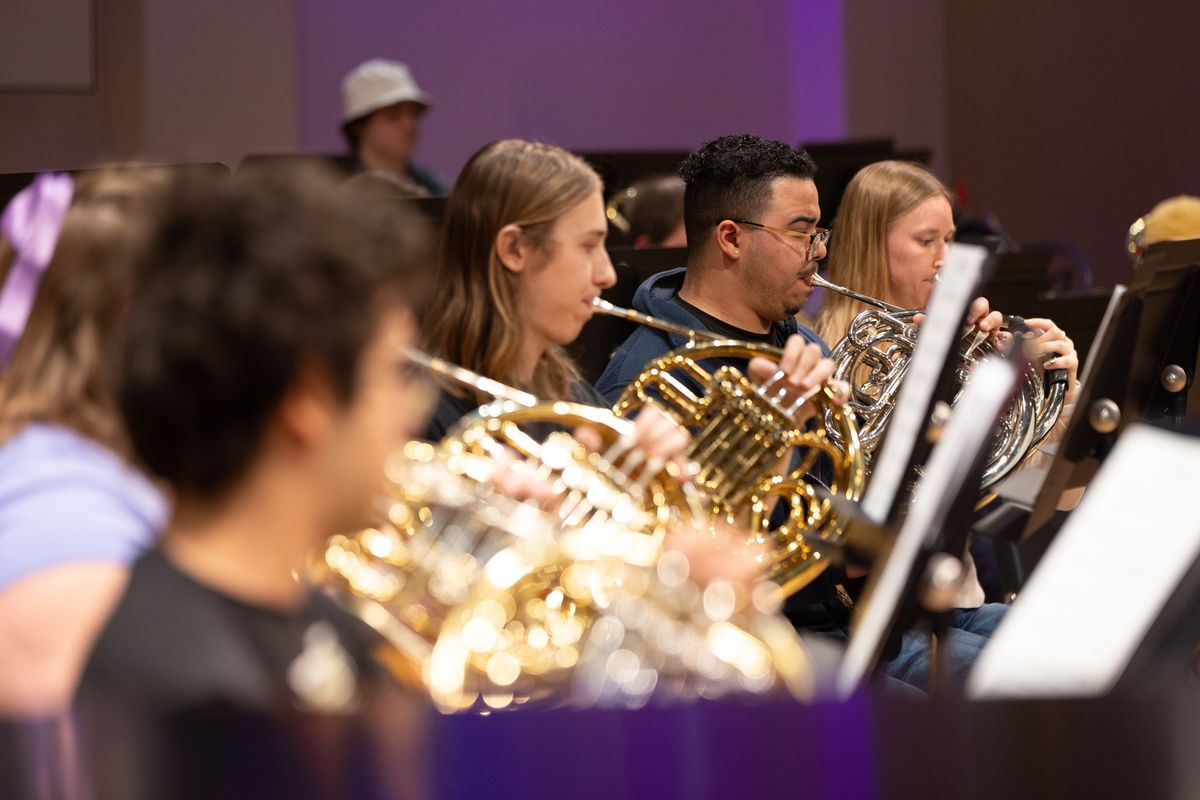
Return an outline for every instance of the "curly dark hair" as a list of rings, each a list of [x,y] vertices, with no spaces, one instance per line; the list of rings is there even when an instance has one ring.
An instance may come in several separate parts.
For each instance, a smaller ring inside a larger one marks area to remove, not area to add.
[[[375,331],[382,308],[416,307],[421,303],[431,243],[423,221],[412,211],[336,191],[336,182],[324,172],[263,170],[234,181],[193,174],[178,181],[168,192],[144,258],[137,266],[138,281],[131,296],[119,368],[117,394],[133,448],[146,467],[181,491],[204,497],[216,496],[235,483],[249,465],[271,417],[303,362],[314,360],[325,368],[340,399],[347,402],[354,396],[360,356]]]
[[[770,202],[771,184],[776,178],[788,176],[812,180],[817,169],[815,163],[806,151],[778,141],[766,140],[750,134],[724,136],[707,143],[681,163],[679,173],[685,182],[684,215],[689,252],[696,253],[707,241],[709,231],[723,220],[732,218],[755,219]]]

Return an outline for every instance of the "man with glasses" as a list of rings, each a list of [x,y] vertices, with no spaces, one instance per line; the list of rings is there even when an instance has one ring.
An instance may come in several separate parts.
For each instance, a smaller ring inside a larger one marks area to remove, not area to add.
[[[806,151],[750,135],[735,135],[710,141],[683,162],[679,171],[685,182],[684,219],[688,243],[687,266],[650,277],[636,292],[634,306],[638,311],[691,328],[713,332],[732,339],[764,343],[782,348],[790,336],[798,335],[828,354],[828,348],[816,333],[796,323],[795,317],[812,292],[811,278],[824,254],[830,231],[815,227],[820,215],[817,189],[813,181],[816,166]],[[684,336],[642,326],[618,350],[595,387],[610,401],[614,401],[649,361],[687,343]]]
[[[639,287],[632,303],[638,311],[694,329],[712,332],[735,340],[759,342],[783,348],[791,337],[800,337],[828,356],[829,346],[815,333],[794,319],[812,292],[811,278],[825,254],[830,232],[815,225],[820,217],[818,193],[813,178],[816,166],[806,151],[750,135],[735,135],[708,142],[681,164],[680,173],[686,183],[684,215],[688,246],[686,267],[654,275]],[[846,641],[852,608],[843,571],[833,567],[788,600],[784,612],[797,628]],[[612,403],[651,360],[687,343],[686,336],[641,326],[619,348],[595,386]],[[901,694],[929,688],[930,651],[926,637],[911,632],[904,637],[899,656],[883,668],[887,690]],[[977,651],[960,648],[951,640],[947,649],[948,674],[961,680]],[[730,360],[728,364],[745,370],[745,360]],[[707,360],[710,370],[721,364]]]

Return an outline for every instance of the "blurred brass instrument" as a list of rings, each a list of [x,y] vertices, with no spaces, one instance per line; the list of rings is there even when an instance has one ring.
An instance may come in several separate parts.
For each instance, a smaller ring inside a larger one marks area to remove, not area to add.
[[[597,299],[595,310],[688,337],[688,344],[650,362],[622,394],[612,410],[625,417],[653,401],[694,434],[687,456],[701,468],[695,480],[710,502],[713,513],[732,522],[748,515],[753,541],[769,547],[769,576],[789,595],[814,580],[827,565],[819,543],[839,540],[842,532],[829,498],[818,493],[813,484],[814,467],[823,470],[829,494],[857,501],[865,483],[865,470],[854,417],[833,401],[839,388],[831,382],[785,406],[784,372],[778,371],[763,386],[755,386],[741,371],[726,365],[710,371],[705,360],[762,357],[778,362],[782,351],[763,344],[725,340],[709,332],[697,331]],[[818,412],[808,429],[797,425],[793,416],[808,399],[815,402]],[[774,474],[778,464],[798,447],[802,455],[785,476]],[[771,515],[776,499],[787,504],[786,522],[772,530]]]
[[[567,501],[557,507],[563,524],[576,527],[616,519],[625,530],[642,534],[635,539],[646,553],[655,554],[669,528],[680,522],[695,523],[706,515],[678,462],[647,456],[635,446],[635,424],[608,410],[566,401],[542,402],[531,395],[435,357],[409,349],[409,358],[446,378],[499,399],[462,419],[446,436],[440,446],[449,452],[503,459],[509,450],[537,463],[542,477],[552,479],[555,492],[567,492]],[[598,433],[604,445],[599,452],[591,452],[565,431],[585,425]]]
[[[655,696],[710,697],[729,692],[785,692],[804,698],[813,692],[808,656],[788,624],[778,617],[779,588],[765,583],[750,590],[722,581],[698,582],[690,577],[688,559],[665,544],[666,529],[693,523],[683,489],[666,465],[641,457],[626,442],[633,424],[599,408],[575,417],[572,404],[527,404],[530,396],[415,352],[409,357],[479,390],[508,397],[469,416],[438,445],[413,441],[389,460],[385,473],[387,487],[377,526],[331,538],[310,564],[308,579],[328,589],[390,642],[387,661],[399,678],[426,691],[443,711],[508,707],[537,702],[638,706]],[[605,427],[611,461],[558,430],[540,441],[520,430],[520,424],[544,420],[581,420]],[[553,491],[552,497],[519,502],[494,489],[495,475],[518,458]],[[520,455],[500,454],[510,444]]]
[[[630,223],[623,213],[625,205],[638,196],[638,189],[631,186],[614,194],[606,205],[605,214],[610,223],[622,233],[628,235],[632,229]]]
[[[814,273],[811,283],[874,307],[860,313],[852,320],[846,336],[834,346],[831,356],[835,363],[834,378],[847,381],[851,387],[850,405],[859,421],[859,441],[868,461],[882,439],[893,410],[916,343],[917,329],[910,319],[919,311],[901,308],[833,283]],[[1044,389],[1042,373],[1032,365],[1027,365],[1015,396],[998,423],[990,448],[982,484],[984,490],[1003,479],[1048,435],[1061,414],[1067,388],[1065,380],[1051,380]],[[976,363],[996,350],[989,337],[970,326],[964,326],[960,341],[959,361],[954,374],[956,383],[955,403]],[[836,426],[831,434],[837,438]]]

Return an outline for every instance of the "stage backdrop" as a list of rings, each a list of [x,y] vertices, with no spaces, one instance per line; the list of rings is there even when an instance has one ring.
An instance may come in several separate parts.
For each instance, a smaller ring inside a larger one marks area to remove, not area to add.
[[[421,86],[433,94],[436,102],[424,125],[420,159],[451,178],[479,145],[500,137],[531,137],[575,149],[690,149],[711,138],[734,132],[750,132],[788,141],[837,139],[845,137],[844,58],[840,0],[771,0],[740,6],[717,2],[651,2],[624,0],[587,4],[521,0],[403,4],[388,0],[295,0],[300,147],[307,150],[339,150],[340,82],[345,73],[367,58],[384,57],[408,62]]]

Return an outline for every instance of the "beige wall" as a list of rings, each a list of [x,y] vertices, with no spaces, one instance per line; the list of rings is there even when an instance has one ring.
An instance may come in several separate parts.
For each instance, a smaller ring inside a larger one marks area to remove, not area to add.
[[[843,3],[846,130],[851,137],[894,136],[901,147],[930,147],[938,173],[965,188],[970,212],[991,211],[1020,240],[1054,239],[1080,249],[1103,285],[1122,278],[1129,271],[1120,244],[1127,225],[1161,198],[1181,192],[1200,193],[1200,163],[1195,143],[1200,124],[1200,69],[1194,56],[1200,5],[1183,12],[1132,11],[1124,1],[1097,0],[1085,7],[1020,0],[851,0]],[[105,158],[216,159],[235,165],[246,152],[295,150],[306,144],[299,127],[305,107],[319,111],[309,125],[315,130],[336,113],[336,79],[358,55],[359,41],[324,23],[345,19],[345,10],[321,0],[208,0],[97,0],[98,84],[90,93],[0,92],[0,171],[77,167]],[[484,134],[461,124],[455,131],[465,152]],[[686,49],[657,57],[686,65],[693,54]],[[634,130],[626,117],[609,114],[621,124],[603,138]],[[443,86],[446,104],[470,105]],[[441,10],[439,19],[452,30],[453,10]],[[381,42],[396,40],[390,28],[375,32]],[[658,132],[662,124],[651,115],[640,121]],[[370,13],[392,6],[376,0]],[[703,128],[690,124],[688,131],[699,137]],[[431,118],[429,136],[440,138]],[[364,7],[355,24],[371,16]],[[307,107],[297,95],[308,90]],[[737,87],[759,82],[739,79]]]
[[[900,148],[929,148],[932,152],[932,166],[945,180],[954,181],[954,176],[949,174],[951,143],[949,139],[946,106],[946,50],[943,0],[849,0],[844,6],[847,101],[847,129],[849,137],[860,139],[894,137]]]
[[[1200,27],[1200,6],[1180,3],[1174,13],[1137,9],[1116,0],[1094,0],[1086,6],[1033,0],[946,0],[949,94],[948,110],[953,173],[964,181],[972,210],[993,210],[1009,231],[1021,240],[1056,239],[1078,248],[1090,264],[1100,285],[1128,279],[1130,265],[1121,248],[1128,224],[1164,197],[1183,192],[1200,193],[1200,161],[1196,144],[1200,129],[1200,63],[1196,55],[1196,34]]]
[[[289,151],[296,149],[296,81],[293,0],[205,0],[144,0],[144,65],[143,72],[144,114],[141,148],[144,156],[154,159],[221,160],[234,167],[246,152]]]
[[[296,145],[296,93],[293,0],[256,0],[252,3],[217,0],[199,3],[182,0],[107,0],[97,3],[97,85],[90,91],[74,93],[0,92],[0,172],[86,166],[105,159],[136,158],[158,161],[221,160],[234,166],[246,152],[294,150]]]

